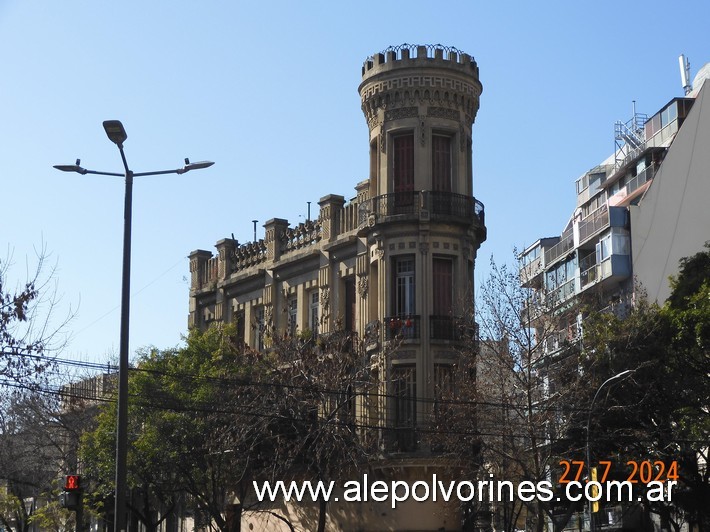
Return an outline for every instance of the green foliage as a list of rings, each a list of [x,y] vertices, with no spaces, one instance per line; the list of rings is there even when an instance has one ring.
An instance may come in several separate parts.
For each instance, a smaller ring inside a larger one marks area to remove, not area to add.
[[[191,330],[183,348],[163,350],[151,349],[141,353],[129,379],[129,411],[128,482],[135,495],[129,499],[129,508],[148,529],[155,529],[159,523],[157,509],[163,518],[187,497],[192,509],[207,517],[217,528],[226,529],[225,506],[237,498],[246,509],[250,503],[251,479],[258,477],[284,478],[289,474],[311,474],[319,478],[329,477],[342,469],[343,460],[359,458],[354,431],[341,420],[347,402],[340,393],[331,392],[354,386],[364,376],[355,370],[362,359],[347,348],[350,335],[333,334],[319,347],[311,340],[274,338],[269,353],[261,353],[245,348],[233,325],[215,325],[205,330]],[[109,403],[98,415],[96,429],[83,437],[81,453],[86,472],[91,479],[94,501],[104,501],[110,494],[113,487],[115,406]]]
[[[672,280],[672,294],[663,307],[649,304],[639,297],[630,313],[622,318],[610,314],[590,313],[584,324],[585,370],[590,377],[591,390],[595,389],[607,378],[626,369],[635,369],[633,377],[611,387],[600,401],[593,417],[592,430],[595,454],[603,459],[613,456],[626,460],[661,460],[667,463],[678,461],[681,483],[674,505],[656,504],[650,507],[667,522],[672,522],[674,517],[687,520],[701,527],[710,525],[710,513],[704,501],[710,500],[710,479],[708,471],[699,466],[699,460],[707,460],[710,437],[710,372],[710,248],[682,261],[678,277]]]

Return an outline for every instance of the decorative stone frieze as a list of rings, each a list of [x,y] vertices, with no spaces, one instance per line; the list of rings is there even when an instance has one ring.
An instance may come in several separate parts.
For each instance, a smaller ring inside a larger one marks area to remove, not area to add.
[[[358,281],[357,288],[359,294],[362,299],[366,299],[369,285],[368,278],[364,276],[360,277]]]

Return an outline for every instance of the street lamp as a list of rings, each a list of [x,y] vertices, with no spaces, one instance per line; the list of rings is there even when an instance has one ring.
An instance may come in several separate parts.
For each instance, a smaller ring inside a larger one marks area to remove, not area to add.
[[[117,428],[115,485],[115,503],[114,532],[125,532],[126,526],[127,457],[128,383],[130,286],[131,232],[133,177],[169,174],[182,174],[192,170],[206,168],[215,164],[209,160],[190,164],[189,159],[185,159],[185,166],[179,169],[134,173],[129,169],[122,145],[128,137],[121,122],[117,120],[109,120],[102,123],[108,137],[119,149],[125,172],[118,173],[89,170],[81,167],[79,158],[74,165],[54,165],[57,170],[68,172],[75,172],[83,175],[92,174],[125,177],[124,228],[123,251],[120,338]]]
[[[590,423],[594,405],[602,389],[607,385],[626,378],[635,372],[635,370],[625,370],[611,377],[602,383],[597,390],[590,405],[586,427],[586,456],[588,480],[591,481],[591,472],[590,449]],[[588,504],[590,531],[594,531],[594,521],[593,502],[589,499]]]

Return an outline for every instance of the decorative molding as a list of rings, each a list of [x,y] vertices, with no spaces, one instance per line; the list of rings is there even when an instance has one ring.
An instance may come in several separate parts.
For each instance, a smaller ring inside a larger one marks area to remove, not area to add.
[[[372,115],[367,118],[368,126],[370,131],[376,127],[379,123],[378,118],[376,113],[373,113]]]
[[[364,276],[359,279],[357,287],[358,292],[361,298],[364,299],[367,297],[369,285],[368,278]]]
[[[396,360],[413,359],[416,357],[416,352],[412,350],[397,350],[390,354],[388,358],[392,361],[392,360]]]
[[[330,290],[327,286],[320,289],[320,304],[323,310],[323,315],[328,315],[330,304]]]
[[[460,112],[456,109],[446,108],[442,107],[431,106],[427,108],[427,116],[437,118],[442,118],[460,121]]]
[[[419,117],[419,130],[420,142],[421,146],[425,146],[426,144],[426,126],[425,117],[421,115]]]
[[[264,305],[264,324],[267,328],[273,325],[273,305],[269,304],[268,305]]]
[[[429,251],[429,243],[425,242],[420,242],[419,246],[419,250],[422,255],[427,255]]]
[[[395,91],[401,91],[412,95],[426,98],[430,98],[430,91],[437,91],[441,93],[449,91],[473,98],[478,99],[481,92],[481,86],[476,79],[476,84],[466,82],[447,76],[417,75],[405,76],[367,83],[367,87],[362,90],[361,97],[364,101],[367,101],[388,92]]]
[[[385,121],[388,121],[400,119],[418,117],[418,107],[402,107],[385,111],[384,118]]]

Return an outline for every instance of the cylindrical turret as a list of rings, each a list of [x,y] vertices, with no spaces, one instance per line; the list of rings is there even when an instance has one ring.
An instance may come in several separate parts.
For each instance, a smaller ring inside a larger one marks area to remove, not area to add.
[[[359,87],[363,111],[370,130],[371,162],[370,169],[370,196],[421,190],[441,191],[472,195],[471,130],[478,108],[482,86],[478,78],[478,66],[471,56],[454,48],[437,45],[418,46],[406,44],[390,48],[367,59],[362,68],[363,80]]]

